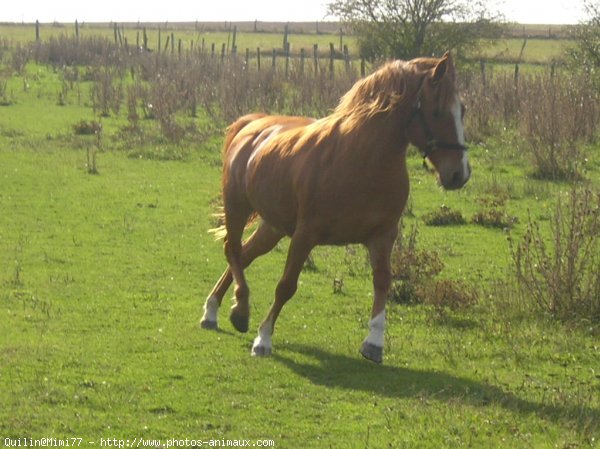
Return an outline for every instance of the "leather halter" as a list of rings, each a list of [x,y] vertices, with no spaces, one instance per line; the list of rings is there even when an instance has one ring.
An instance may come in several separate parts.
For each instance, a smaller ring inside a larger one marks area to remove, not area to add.
[[[468,147],[459,143],[454,143],[439,141],[435,138],[428,124],[421,107],[421,101],[419,100],[411,113],[407,122],[408,127],[417,118],[421,127],[425,135],[427,142],[425,149],[420,151],[424,158],[428,158],[433,152],[443,149],[458,151],[467,151]]]

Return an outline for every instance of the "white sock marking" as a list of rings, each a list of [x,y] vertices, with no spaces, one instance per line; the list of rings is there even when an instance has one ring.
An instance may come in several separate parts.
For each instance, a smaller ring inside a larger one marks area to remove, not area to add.
[[[384,347],[384,339],[385,321],[386,313],[384,308],[377,316],[373,318],[369,321],[369,334],[365,341],[378,347]]]
[[[204,307],[204,314],[202,320],[205,321],[217,322],[217,315],[219,307],[219,302],[217,296],[210,296],[206,301]]]
[[[255,348],[260,347],[270,349],[272,348],[272,342],[271,338],[273,331],[273,324],[269,321],[260,325],[258,336],[254,340],[252,348],[253,354]]]

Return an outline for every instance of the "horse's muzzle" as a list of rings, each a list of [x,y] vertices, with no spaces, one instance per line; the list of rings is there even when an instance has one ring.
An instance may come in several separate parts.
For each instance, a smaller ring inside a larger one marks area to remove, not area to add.
[[[455,171],[447,177],[439,176],[440,183],[445,190],[456,190],[462,188],[468,181],[470,177],[471,173],[471,167],[467,162],[466,166],[466,170],[462,168]]]

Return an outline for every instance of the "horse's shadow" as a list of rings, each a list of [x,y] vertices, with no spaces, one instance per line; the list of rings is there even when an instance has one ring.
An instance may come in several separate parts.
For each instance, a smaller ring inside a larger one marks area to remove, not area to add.
[[[509,411],[523,415],[536,414],[542,419],[554,422],[562,421],[577,428],[584,426],[588,431],[600,428],[600,410],[586,405],[537,403],[520,397],[515,393],[505,391],[499,387],[482,382],[437,371],[430,371],[383,365],[376,365],[359,358],[330,353],[316,347],[294,344],[286,344],[286,350],[312,357],[317,361],[300,362],[279,352],[274,358],[314,384],[329,387],[343,388],[355,391],[363,391],[391,398],[411,398],[425,396],[438,401],[461,402],[474,406],[484,407],[488,405],[497,405]]]

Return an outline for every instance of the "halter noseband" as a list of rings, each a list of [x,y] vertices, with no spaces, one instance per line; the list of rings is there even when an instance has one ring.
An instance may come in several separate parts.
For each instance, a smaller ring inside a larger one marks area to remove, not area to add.
[[[411,113],[407,122],[407,127],[414,121],[412,120],[418,119],[421,127],[425,135],[427,142],[425,149],[420,151],[425,159],[433,153],[441,149],[445,149],[457,151],[467,151],[469,148],[462,144],[439,141],[435,138],[426,120],[421,107],[421,101],[419,100]]]

